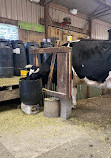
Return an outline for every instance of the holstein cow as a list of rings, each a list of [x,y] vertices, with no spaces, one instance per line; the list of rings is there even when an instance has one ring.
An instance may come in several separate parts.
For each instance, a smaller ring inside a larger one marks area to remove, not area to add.
[[[91,86],[93,86],[107,88],[111,89],[111,41],[105,40],[83,40],[79,41],[70,43],[70,47],[72,47],[72,68],[73,76],[72,85],[73,83],[72,90],[72,100],[73,108],[75,107],[76,103],[76,86],[81,83],[85,83]],[[44,63],[33,73],[29,76],[30,79],[34,79],[41,78],[41,76],[43,80],[47,78],[46,76],[48,76],[50,69],[51,60],[52,56],[50,56],[45,63]],[[54,74],[56,71],[56,69],[54,69]],[[63,45],[66,46],[67,46],[67,44]],[[57,78],[58,77],[54,78],[56,80]]]

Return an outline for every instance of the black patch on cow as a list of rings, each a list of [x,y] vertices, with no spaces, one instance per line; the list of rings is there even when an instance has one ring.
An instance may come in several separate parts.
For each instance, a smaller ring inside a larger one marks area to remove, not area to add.
[[[111,71],[111,41],[95,40],[82,40],[82,41],[74,43],[73,42],[72,55],[72,64],[79,78],[84,79],[82,78],[86,77],[90,80],[96,81],[100,82],[100,83],[105,81],[105,80],[108,76],[109,75],[109,71]]]

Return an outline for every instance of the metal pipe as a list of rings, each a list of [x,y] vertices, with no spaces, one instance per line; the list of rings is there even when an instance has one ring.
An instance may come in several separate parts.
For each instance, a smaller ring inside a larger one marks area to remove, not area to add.
[[[97,8],[89,15],[91,16],[95,15],[93,14],[96,13],[101,6],[103,4],[99,4],[99,6],[97,6]]]
[[[108,3],[102,0],[96,0],[99,2],[107,6],[111,7],[111,4]]]
[[[105,9],[100,12],[97,13],[92,16],[95,17],[97,16],[110,10],[109,8],[107,9]]]
[[[103,16],[110,15],[111,13],[111,12],[109,13],[97,16],[96,18],[102,17]]]

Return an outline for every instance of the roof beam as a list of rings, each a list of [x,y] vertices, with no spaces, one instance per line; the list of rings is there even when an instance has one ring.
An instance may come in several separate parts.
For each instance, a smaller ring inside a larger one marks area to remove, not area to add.
[[[99,2],[107,6],[110,6],[111,8],[111,1],[109,0],[96,0]]]

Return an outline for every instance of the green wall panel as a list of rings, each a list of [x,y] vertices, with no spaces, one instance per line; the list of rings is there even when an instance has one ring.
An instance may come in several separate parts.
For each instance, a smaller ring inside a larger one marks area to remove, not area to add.
[[[18,26],[20,29],[29,30],[33,31],[40,32],[44,33],[45,31],[45,26],[40,24],[34,24],[21,21],[18,21]]]

